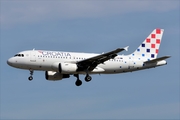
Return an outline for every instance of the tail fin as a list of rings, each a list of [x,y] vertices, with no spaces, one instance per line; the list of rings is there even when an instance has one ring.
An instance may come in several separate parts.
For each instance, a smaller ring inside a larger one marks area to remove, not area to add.
[[[157,58],[158,53],[159,51],[160,45],[162,38],[162,34],[163,36],[164,29],[154,29],[152,32],[144,41],[137,49],[136,52],[135,50],[133,54],[132,52],[132,56],[133,56],[144,59],[145,60],[151,60]]]

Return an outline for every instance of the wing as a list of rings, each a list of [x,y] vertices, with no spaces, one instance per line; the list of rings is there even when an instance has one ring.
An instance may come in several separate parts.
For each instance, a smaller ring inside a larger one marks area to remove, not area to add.
[[[96,56],[80,61],[76,63],[78,66],[78,70],[76,71],[91,71],[99,64],[103,63],[108,60],[111,59],[112,59],[118,55],[116,54],[124,50],[125,50],[127,51],[129,46],[128,46],[124,48],[119,48],[115,50],[109,52]]]

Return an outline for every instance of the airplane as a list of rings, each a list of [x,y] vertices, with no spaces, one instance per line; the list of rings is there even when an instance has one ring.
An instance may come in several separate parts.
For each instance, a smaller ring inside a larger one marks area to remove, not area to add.
[[[69,75],[74,75],[77,79],[75,83],[76,86],[81,86],[82,82],[79,77],[79,74],[83,74],[87,76],[85,76],[85,81],[88,82],[92,80],[91,74],[111,74],[131,72],[141,70],[158,67],[159,66],[166,65],[167,63],[165,59],[169,58],[171,56],[165,56],[157,58],[157,57],[162,39],[164,29],[156,28],[151,33],[136,50],[132,53],[128,55],[118,55],[118,53],[125,50],[127,51],[129,46],[122,48],[118,48],[109,52],[100,54],[90,53],[82,53],[72,52],[56,51],[38,50],[32,49],[34,50],[28,50],[17,53],[14,57],[12,57],[7,60],[7,64],[13,67],[21,69],[26,69],[30,71],[30,75],[28,79],[31,81],[33,78],[33,74],[34,70],[45,71],[45,79],[52,81],[56,81],[71,77]]]

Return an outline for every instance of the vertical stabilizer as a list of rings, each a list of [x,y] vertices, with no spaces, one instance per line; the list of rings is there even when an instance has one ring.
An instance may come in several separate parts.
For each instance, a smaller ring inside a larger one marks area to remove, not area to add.
[[[136,52],[135,50],[133,54],[132,52],[132,56],[140,58],[144,60],[151,60],[157,58],[157,57],[159,50],[162,38],[162,37],[164,30],[165,29],[154,29],[153,31],[144,41],[136,50]]]

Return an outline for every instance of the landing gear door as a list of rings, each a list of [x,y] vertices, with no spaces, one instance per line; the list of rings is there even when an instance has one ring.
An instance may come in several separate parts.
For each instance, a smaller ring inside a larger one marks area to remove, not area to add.
[[[31,51],[30,54],[30,61],[32,62],[36,62],[36,52],[35,51]]]

